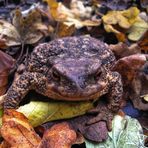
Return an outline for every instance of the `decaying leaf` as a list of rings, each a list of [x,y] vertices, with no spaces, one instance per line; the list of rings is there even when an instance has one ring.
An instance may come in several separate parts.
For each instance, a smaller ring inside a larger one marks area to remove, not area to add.
[[[0,20],[0,40],[5,40],[5,44],[8,46],[13,46],[23,44],[33,44],[40,40],[45,34],[48,30],[47,26],[42,23],[41,19],[41,15],[37,8],[33,8],[35,9],[30,9],[26,12],[28,13],[21,12],[21,10],[19,9],[14,10],[13,15],[12,24],[3,20]]]
[[[29,123],[28,120],[23,114],[16,111],[12,109],[7,109],[9,110],[5,110],[5,112],[2,118],[3,126],[2,124],[1,131],[2,137],[12,146],[10,147],[25,148],[32,148],[37,147],[41,140],[39,136],[37,135],[32,127]]]
[[[6,91],[8,80],[8,76],[10,71],[13,67],[14,65],[14,59],[12,57],[5,53],[0,50],[0,96],[4,94]]]
[[[71,148],[72,144],[74,144],[76,140],[77,136],[75,131],[72,129],[71,128],[68,123],[64,122],[62,123],[60,123],[53,126],[48,130],[46,131],[40,144],[38,147],[39,148],[43,148],[47,147],[52,148]]]
[[[107,140],[101,143],[94,143],[90,141],[86,140],[85,139],[86,148],[127,148],[131,147],[133,148],[144,147],[144,143],[145,137],[144,137],[142,128],[138,120],[132,118],[128,116],[122,117],[118,115],[117,115],[114,117],[112,131],[107,134],[109,135]]]
[[[102,23],[101,22],[98,18],[98,20],[92,20],[91,17],[90,19],[91,15],[92,9],[90,6],[89,9],[83,5],[82,1],[80,1],[72,0],[70,7],[70,9],[63,5],[63,3],[59,2],[58,2],[55,0],[54,1],[50,0],[43,0],[47,2],[49,7],[49,11],[53,19],[59,22],[63,22],[69,26],[74,25],[78,29],[85,26],[98,26]],[[89,19],[88,17],[89,16]]]
[[[84,101],[86,102],[56,102],[52,101],[48,102],[35,101],[31,101],[30,103],[20,107],[18,110],[18,111],[23,113],[29,120],[30,123],[35,127],[42,124],[43,123],[50,121],[62,119],[65,119],[75,117],[79,115],[82,115],[86,113],[89,109],[93,108],[93,104],[90,102]]]

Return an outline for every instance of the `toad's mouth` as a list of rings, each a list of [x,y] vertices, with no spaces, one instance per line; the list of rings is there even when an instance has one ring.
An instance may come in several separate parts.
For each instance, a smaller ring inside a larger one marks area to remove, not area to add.
[[[50,98],[58,100],[73,101],[77,101],[92,100],[97,98],[101,96],[102,94],[103,96],[104,91],[106,86],[105,83],[104,84],[92,86],[90,87],[85,88],[87,89],[79,89],[76,91],[69,91],[64,88],[59,87],[58,89],[53,87],[47,90],[49,92],[46,92],[46,96],[50,97]]]

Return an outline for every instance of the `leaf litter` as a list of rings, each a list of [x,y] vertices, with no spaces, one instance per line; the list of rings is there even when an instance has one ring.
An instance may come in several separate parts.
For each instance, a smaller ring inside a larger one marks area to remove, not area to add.
[[[145,114],[148,109],[147,101],[148,89],[147,85],[148,77],[147,78],[148,70],[147,61],[148,57],[147,53],[148,49],[148,41],[147,37],[148,27],[147,10],[146,1],[135,1],[125,0],[117,1],[113,0],[109,1],[95,0],[89,0],[85,1],[79,0],[70,0],[58,1],[54,0],[34,1],[19,2],[17,3],[13,1],[9,1],[6,3],[0,2],[0,11],[3,11],[0,15],[0,88],[1,108],[6,90],[8,89],[17,73],[16,69],[20,64],[24,64],[35,46],[40,43],[47,42],[56,38],[78,35],[90,35],[111,44],[108,46],[112,49],[118,60],[114,67],[115,70],[120,72],[123,80],[125,104],[130,98],[135,108],[137,108]],[[125,144],[125,146],[132,143],[132,139],[128,142],[125,137],[129,134],[131,138],[133,133],[142,135],[143,132],[138,121],[126,116],[122,116],[120,121],[127,121],[126,125],[130,132],[125,131],[122,128],[125,122],[120,122],[120,127],[116,124],[114,124],[112,134],[119,134],[112,137],[110,132],[108,136],[107,129],[105,123],[102,121],[96,124],[88,126],[85,125],[86,121],[92,117],[86,114],[87,110],[91,109],[94,105],[90,102],[75,103],[59,102],[51,102],[35,101],[32,93],[32,101],[22,106],[17,110],[8,110],[3,114],[3,109],[1,109],[1,113],[3,123],[1,129],[1,133],[4,139],[0,147],[22,147],[22,140],[24,147],[43,147],[47,146],[56,147],[71,147],[76,141],[78,134],[80,134],[82,138],[81,143],[84,142],[84,136],[85,138],[86,147],[90,148],[92,146],[97,147],[105,143],[114,148],[110,142],[111,138],[116,146]],[[52,124],[54,126],[44,128],[43,137],[39,137],[32,126],[37,127],[45,125],[46,124]],[[139,137],[134,143],[136,148],[140,141],[141,147],[144,143],[143,137]],[[148,128],[145,124],[145,118],[141,117],[140,122],[144,129]],[[135,124],[138,125],[138,129],[133,128],[133,130],[127,126]],[[18,49],[12,56],[9,55],[10,51],[15,48]],[[100,142],[100,144],[94,146],[92,141]],[[59,128],[63,132],[63,136],[61,139]],[[147,135],[147,130],[144,130],[144,134]],[[117,116],[112,123],[116,122]],[[24,61],[20,59],[27,59]]]

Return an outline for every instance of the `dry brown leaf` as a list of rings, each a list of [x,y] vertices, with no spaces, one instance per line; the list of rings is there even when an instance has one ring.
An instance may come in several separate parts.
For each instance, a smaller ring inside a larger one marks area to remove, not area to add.
[[[40,144],[38,147],[39,148],[43,148],[47,147],[52,148],[71,148],[72,144],[74,144],[76,140],[77,136],[75,131],[74,130],[70,128],[69,124],[65,122],[61,123],[60,123],[53,126],[49,129],[46,131]]]
[[[21,113],[18,112],[13,109],[8,109],[7,111],[6,109],[2,118],[3,126],[2,124],[1,131],[2,137],[12,146],[10,147],[25,148],[32,148],[37,147],[41,140],[40,138],[35,132],[33,128],[29,123],[27,118]]]
[[[138,45],[140,46],[141,50],[146,51],[147,53],[148,49],[148,30],[143,37],[139,42]]]
[[[11,69],[13,68],[14,64],[14,59],[12,57],[5,53],[0,50],[0,96],[4,94],[5,93],[8,81],[8,76]]]
[[[9,23],[9,22],[2,20],[0,20],[0,40],[5,40],[5,44],[8,46],[14,46],[22,44],[33,44],[37,42],[44,36],[48,33],[48,27],[44,24],[42,22],[41,18],[41,14],[37,8],[30,8],[30,9],[25,11],[25,13],[20,10],[21,9],[17,9],[13,11],[13,15],[12,24]]]
[[[146,60],[146,59],[145,55],[141,54],[137,54],[133,55],[127,56],[118,60],[115,65],[113,69],[116,71],[117,71],[121,74],[124,81],[123,84],[126,85],[130,84],[132,80],[133,80],[137,73],[137,69],[138,70],[145,64]]]
[[[4,20],[0,20],[0,40],[5,40],[6,46],[9,46],[20,45],[20,36],[16,29],[13,25],[8,22]]]
[[[141,53],[141,49],[136,43],[131,45],[132,46],[128,46],[127,44],[121,42],[119,43],[114,45],[114,44],[109,45],[109,47],[114,53],[117,59],[118,59],[131,55]]]
[[[124,94],[124,98],[129,99],[133,102],[135,108],[137,108],[140,110],[148,110],[148,106],[147,103],[142,100],[141,97],[142,96],[146,94],[148,94],[148,77],[145,71],[146,71],[147,67],[148,67],[148,63],[145,55],[143,54],[137,54],[129,56],[119,59],[117,62],[114,67],[114,70],[119,72],[121,74],[123,83]]]

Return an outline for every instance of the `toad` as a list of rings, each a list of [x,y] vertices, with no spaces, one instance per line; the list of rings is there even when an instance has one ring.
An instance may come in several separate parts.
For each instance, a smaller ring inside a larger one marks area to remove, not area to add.
[[[37,46],[32,52],[27,65],[24,72],[20,76],[19,78],[15,80],[7,92],[6,98],[4,104],[4,109],[17,108],[24,97],[30,90],[34,90],[39,93],[50,98],[51,99],[69,101],[80,101],[97,100],[101,96],[106,94],[107,99],[108,103],[107,103],[106,107],[98,107],[92,111],[100,113],[95,117],[90,120],[88,124],[91,124],[98,121],[103,120],[107,121],[108,128],[111,128],[111,121],[114,114],[117,113],[120,108],[121,101],[122,95],[122,84],[120,74],[111,70],[116,60],[114,55],[110,49],[108,45],[94,38],[87,36],[80,36],[78,37],[67,37],[54,40],[48,43],[44,43]]]

